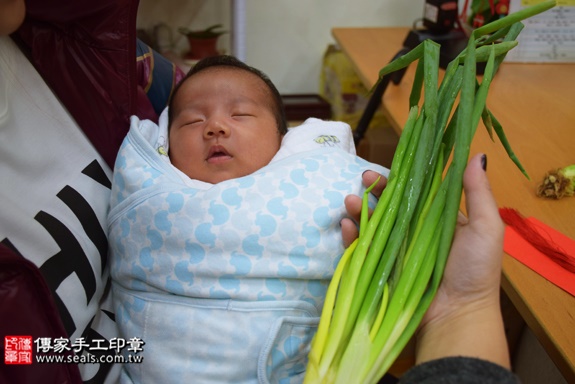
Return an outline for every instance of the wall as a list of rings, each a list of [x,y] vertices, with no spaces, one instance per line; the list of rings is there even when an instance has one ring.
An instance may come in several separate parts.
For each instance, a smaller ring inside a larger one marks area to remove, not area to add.
[[[334,43],[330,29],[337,26],[356,27],[379,26],[409,26],[423,14],[423,0],[408,1],[402,0],[272,0],[246,0],[245,18],[246,22],[245,59],[247,63],[265,71],[283,94],[304,93],[318,93],[322,56],[329,43]],[[140,0],[138,19],[138,27],[149,30],[162,21],[172,27],[173,45],[172,49],[180,54],[187,49],[185,40],[177,31],[177,26],[188,26],[192,29],[202,29],[216,23],[222,23],[226,29],[231,29],[231,0]],[[223,51],[230,52],[229,35],[222,39],[220,46]]]
[[[423,1],[385,0],[376,1],[372,0],[318,0],[314,1],[304,0],[276,1],[258,0],[247,0],[246,17],[247,24],[246,33],[246,61],[267,73],[276,83],[282,93],[316,93],[318,89],[318,81],[320,73],[322,56],[328,44],[335,42],[331,36],[331,28],[338,26],[410,26],[416,18],[421,17],[423,10]]]
[[[186,38],[178,32],[178,27],[186,27],[193,30],[201,30],[216,24],[222,24],[224,30],[231,30],[231,14],[230,1],[218,0],[140,0],[137,21],[137,28],[145,30],[152,37],[157,30],[158,43],[160,52],[172,51],[180,55],[184,54],[188,49]],[[228,33],[220,38],[220,47],[223,53],[229,53],[230,37]]]

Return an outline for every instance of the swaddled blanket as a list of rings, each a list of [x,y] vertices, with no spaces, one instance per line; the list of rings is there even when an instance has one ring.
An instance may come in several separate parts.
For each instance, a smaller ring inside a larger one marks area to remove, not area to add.
[[[310,119],[285,135],[279,152],[267,166],[248,176],[213,184],[192,180],[172,166],[167,155],[167,115],[165,110],[158,125],[132,117],[130,130],[118,154],[114,173],[109,228],[112,273],[117,322],[125,339],[138,337],[145,341],[143,364],[125,364],[122,379],[126,382],[174,383],[179,382],[210,383],[301,382],[311,339],[315,332],[328,284],[343,250],[340,222],[346,214],[343,202],[345,195],[363,193],[361,174],[370,168],[387,176],[387,170],[356,156],[348,124]]]

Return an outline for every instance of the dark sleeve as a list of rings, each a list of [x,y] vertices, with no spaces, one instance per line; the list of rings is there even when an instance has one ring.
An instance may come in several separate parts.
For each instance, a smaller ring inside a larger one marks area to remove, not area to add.
[[[138,0],[103,0],[99,1],[77,0],[73,1],[53,0],[26,0],[27,13],[24,23],[13,36],[28,56],[34,66],[108,164],[112,168],[119,147],[129,128],[129,116],[136,114],[141,118],[155,120],[157,116],[143,89],[137,85],[136,70],[136,17]]]
[[[23,257],[3,241],[0,245],[0,320],[0,333],[5,352],[5,360],[8,356],[12,339],[24,336],[30,337],[34,340],[41,337],[55,339],[61,337],[66,333],[50,291],[39,270],[34,264]],[[65,364],[59,363],[43,364],[36,362],[34,344],[31,349],[23,353],[30,353],[31,360],[30,365],[12,365],[5,362],[0,370],[0,383],[59,383],[76,384],[82,382],[77,364]],[[63,351],[62,355],[73,358],[73,351]]]
[[[496,364],[480,359],[465,357],[451,357],[431,361],[415,366],[405,373],[399,380],[399,384],[434,384],[438,383],[447,384],[519,384],[520,382],[517,376],[513,374],[510,370]]]

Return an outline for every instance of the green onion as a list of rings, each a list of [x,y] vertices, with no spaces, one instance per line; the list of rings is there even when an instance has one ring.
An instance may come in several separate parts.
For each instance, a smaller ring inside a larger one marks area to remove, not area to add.
[[[547,172],[547,173],[540,184],[537,189],[537,196],[553,199],[559,199],[568,196],[575,196],[575,164],[573,164],[562,168]]]
[[[439,45],[429,40],[423,42],[411,51],[390,63],[380,71],[380,79],[385,75],[404,68],[417,61],[415,77],[409,100],[410,111],[393,159],[387,184],[371,216],[367,219],[367,199],[371,186],[364,194],[359,236],[343,255],[329,287],[317,334],[313,339],[304,383],[376,383],[387,371],[412,336],[430,304],[441,281],[455,229],[462,193],[462,178],[468,160],[470,144],[481,119],[491,135],[494,130],[510,157],[524,174],[523,168],[511,149],[500,124],[486,106],[487,93],[493,77],[508,51],[517,45],[516,39],[522,28],[521,21],[552,8],[556,3],[550,0],[519,11],[473,31],[466,47],[447,67],[443,79],[439,84]],[[476,78],[476,62],[487,62],[481,83]]]

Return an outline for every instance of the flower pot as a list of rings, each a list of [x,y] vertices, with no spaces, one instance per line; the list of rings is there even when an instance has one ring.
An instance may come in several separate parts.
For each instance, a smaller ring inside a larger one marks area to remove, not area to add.
[[[218,55],[217,45],[218,37],[208,37],[204,38],[188,37],[188,41],[190,50],[185,56],[186,59],[193,60],[199,60],[204,58]]]

